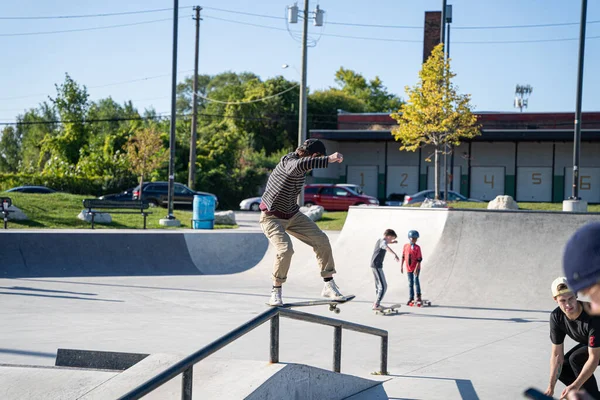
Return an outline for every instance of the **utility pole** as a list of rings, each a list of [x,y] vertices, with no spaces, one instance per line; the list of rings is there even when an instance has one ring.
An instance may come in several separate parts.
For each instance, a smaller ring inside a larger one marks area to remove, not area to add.
[[[174,178],[174,168],[175,150],[176,138],[175,134],[176,130],[176,95],[177,73],[177,47],[178,25],[178,0],[174,0],[173,17],[173,34],[172,67],[172,79],[171,102],[170,141],[169,139],[170,151],[168,175],[168,212],[167,216],[159,221],[160,224],[166,226],[180,226],[180,221],[176,219],[173,213]]]
[[[310,18],[309,5],[309,0],[304,0],[304,9],[302,10],[303,22],[301,64],[301,78],[299,103],[298,146],[301,146],[307,138],[307,56],[308,22]],[[288,9],[288,23],[297,23],[298,15],[298,8],[296,3]],[[314,19],[314,26],[322,26],[323,22],[323,15],[324,11],[317,6]],[[298,199],[300,207],[304,205],[304,190],[302,187]]]
[[[195,51],[194,74],[193,84],[192,88],[193,92],[193,102],[192,121],[190,145],[189,173],[188,182],[188,186],[193,190],[195,190],[196,173],[196,161],[197,153],[196,149],[197,145],[197,109],[198,73],[199,51],[200,19],[200,13],[202,9],[200,6],[195,6],[194,9],[196,13],[195,17],[193,18],[196,22]]]

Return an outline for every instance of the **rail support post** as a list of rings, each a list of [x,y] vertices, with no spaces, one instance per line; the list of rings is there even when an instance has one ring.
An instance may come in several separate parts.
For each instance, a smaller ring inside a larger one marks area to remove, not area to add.
[[[270,322],[270,363],[279,363],[279,322],[280,318],[279,315],[275,315]]]
[[[341,359],[342,329],[341,325],[334,327],[334,351],[333,368],[334,372],[341,372]]]

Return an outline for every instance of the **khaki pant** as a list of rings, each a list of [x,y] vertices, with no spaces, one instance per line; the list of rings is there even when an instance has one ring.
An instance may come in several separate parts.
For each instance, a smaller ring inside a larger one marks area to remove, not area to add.
[[[288,233],[312,247],[315,252],[320,269],[322,277],[331,277],[336,271],[332,251],[328,236],[322,231],[318,227],[312,220],[302,213],[300,211],[288,220],[275,217],[261,212],[260,225],[263,231],[270,242],[275,248],[277,252],[273,268],[273,279],[278,283],[283,283],[286,281],[293,253],[294,253],[292,241]]]

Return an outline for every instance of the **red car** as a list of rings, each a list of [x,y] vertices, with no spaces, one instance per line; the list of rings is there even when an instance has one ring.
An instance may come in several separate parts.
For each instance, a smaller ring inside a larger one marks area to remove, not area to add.
[[[379,202],[375,197],[359,194],[350,188],[333,184],[313,184],[305,186],[304,197],[304,206],[317,205],[322,206],[325,210],[334,211],[347,211],[350,205],[367,205],[378,206]]]

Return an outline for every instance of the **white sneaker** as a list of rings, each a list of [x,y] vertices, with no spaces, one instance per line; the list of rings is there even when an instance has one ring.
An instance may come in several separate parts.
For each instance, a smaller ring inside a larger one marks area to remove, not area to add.
[[[339,290],[333,279],[331,280],[325,283],[325,284],[321,294],[322,297],[330,298],[335,299],[339,299],[344,297]]]
[[[282,297],[282,288],[280,287],[278,288],[273,288],[271,294],[270,300],[269,301],[269,305],[274,306],[280,306],[283,304]]]

